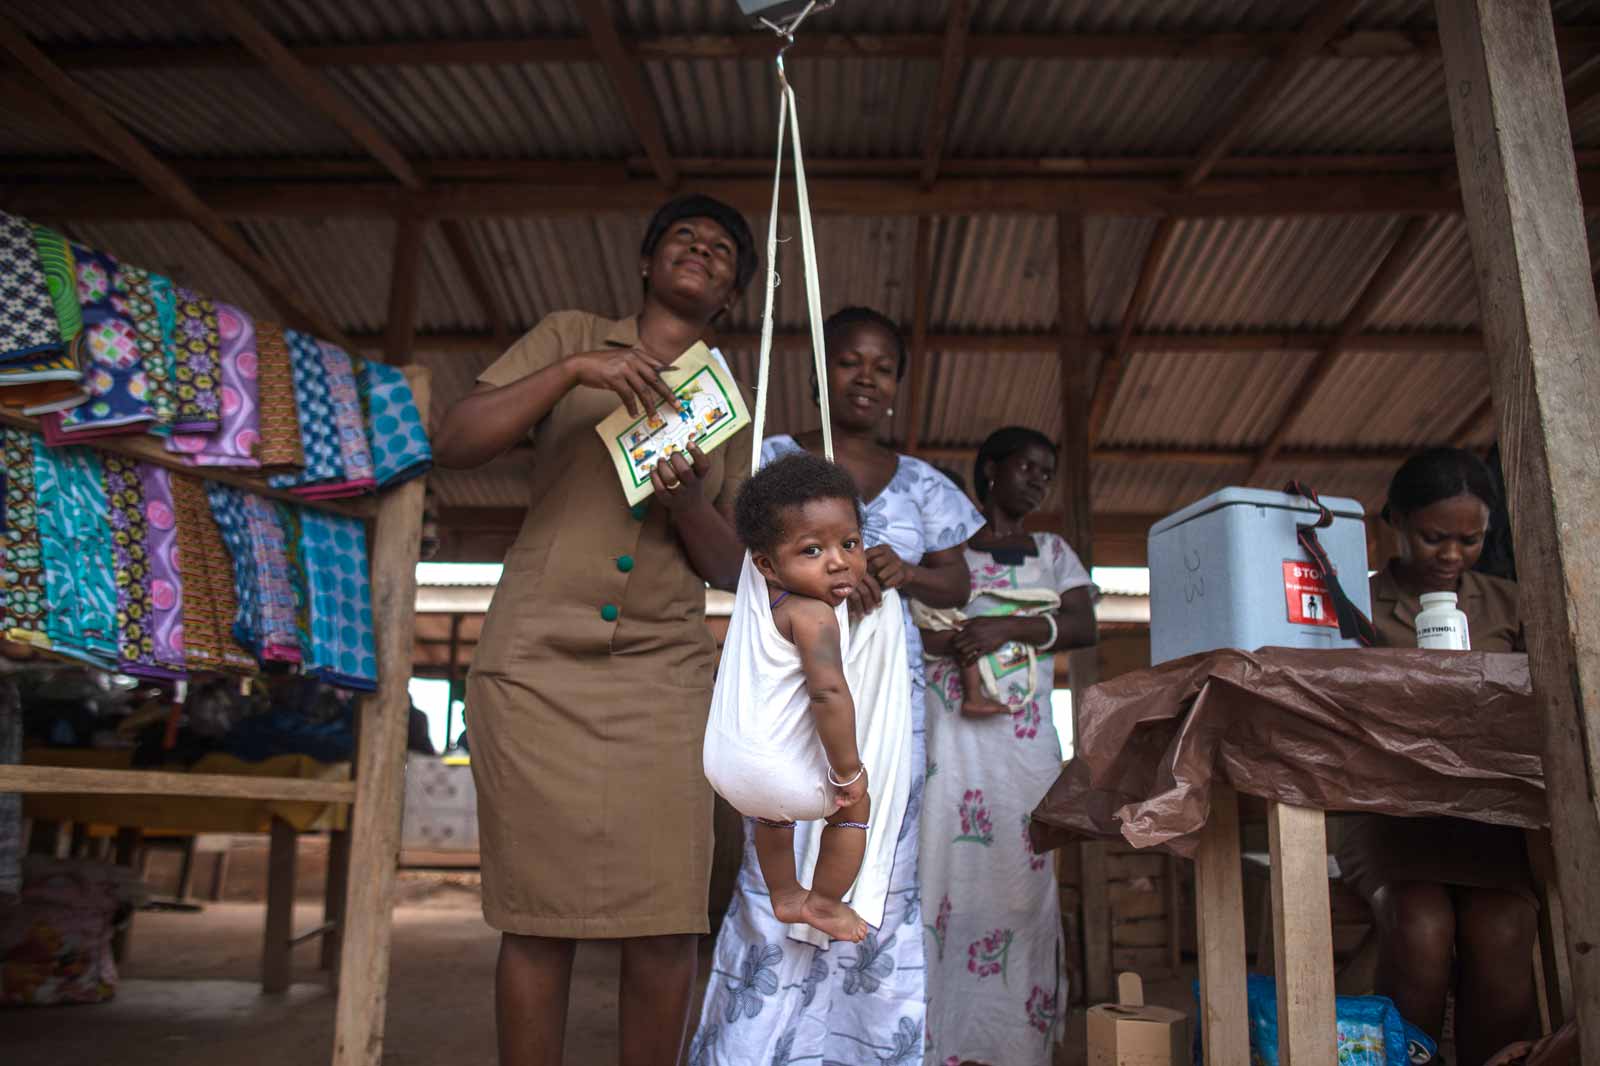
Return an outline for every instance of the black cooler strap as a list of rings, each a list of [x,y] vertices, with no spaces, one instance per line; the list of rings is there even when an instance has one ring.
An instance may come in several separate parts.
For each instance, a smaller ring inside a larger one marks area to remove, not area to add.
[[[1318,521],[1308,525],[1297,525],[1297,538],[1302,548],[1322,573],[1338,620],[1341,639],[1355,639],[1362,647],[1380,646],[1381,642],[1373,624],[1351,601],[1345,592],[1326,552],[1320,543],[1316,531],[1331,526],[1334,517],[1331,511],[1321,503],[1315,491],[1299,482],[1291,480],[1284,488],[1285,493],[1302,496],[1316,506],[1319,512]]]

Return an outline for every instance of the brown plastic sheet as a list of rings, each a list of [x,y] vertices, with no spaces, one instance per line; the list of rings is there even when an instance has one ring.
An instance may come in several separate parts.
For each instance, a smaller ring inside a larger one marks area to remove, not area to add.
[[[1123,676],[1087,690],[1079,713],[1075,755],[1033,814],[1035,846],[1056,847],[1075,839],[1122,837],[1136,847],[1162,847],[1189,857],[1209,813],[1211,788],[1219,781],[1245,794],[1303,806],[1404,816],[1448,816],[1528,828],[1547,825],[1541,754],[1542,727],[1523,654],[1372,649],[1329,651],[1268,648],[1252,653],[1222,649]]]

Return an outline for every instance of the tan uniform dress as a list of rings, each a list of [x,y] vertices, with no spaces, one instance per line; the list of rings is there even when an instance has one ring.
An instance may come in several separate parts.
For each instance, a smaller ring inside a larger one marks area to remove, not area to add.
[[[1408,818],[1362,816],[1348,818],[1337,853],[1343,878],[1368,899],[1383,884],[1399,881],[1418,881],[1515,892],[1536,901],[1521,829],[1446,817]],[[1474,651],[1510,652],[1523,650],[1518,585],[1510,581],[1470,572],[1463,575],[1457,605],[1467,617],[1471,644]],[[1419,598],[1403,591],[1393,575],[1393,562],[1371,578],[1372,620],[1385,645],[1400,648],[1416,647],[1414,622],[1421,609]]]
[[[505,932],[563,938],[618,938],[708,931],[707,902],[711,852],[712,794],[702,773],[702,740],[713,683],[715,644],[704,623],[705,585],[689,564],[664,507],[652,500],[630,509],[594,425],[620,405],[614,392],[579,386],[564,397],[534,431],[528,511],[485,622],[467,684],[466,712],[479,808],[484,913],[488,924]],[[501,387],[578,352],[637,344],[637,323],[570,311],[551,314],[478,377]],[[748,429],[711,454],[703,491],[712,500],[726,505],[749,473],[751,441]]]

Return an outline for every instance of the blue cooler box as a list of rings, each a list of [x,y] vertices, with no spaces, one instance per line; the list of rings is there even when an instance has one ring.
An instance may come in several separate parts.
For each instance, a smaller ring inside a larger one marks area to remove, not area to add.
[[[1148,535],[1151,601],[1152,665],[1221,647],[1253,650],[1263,647],[1332,648],[1357,647],[1356,641],[1340,639],[1335,611],[1322,576],[1296,541],[1297,526],[1316,521],[1317,508],[1303,497],[1256,489],[1226,488],[1156,523]],[[1333,564],[1346,596],[1370,618],[1366,531],[1360,502],[1323,496],[1322,503],[1335,515],[1331,526],[1317,531],[1318,539]]]

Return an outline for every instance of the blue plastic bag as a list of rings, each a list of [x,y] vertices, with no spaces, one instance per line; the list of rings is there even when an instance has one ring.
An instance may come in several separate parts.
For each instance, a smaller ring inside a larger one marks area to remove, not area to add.
[[[1337,1066],[1419,1066],[1434,1061],[1437,1051],[1434,1041],[1419,1029],[1404,1020],[1391,1000],[1382,996],[1340,997],[1336,997],[1337,1046]],[[1252,974],[1248,978],[1249,1034],[1252,1066],[1279,1066],[1276,985],[1274,977]],[[1194,1059],[1197,1066],[1202,1064],[1201,1039],[1197,1022]],[[1195,994],[1198,1003],[1199,985],[1195,982]]]

